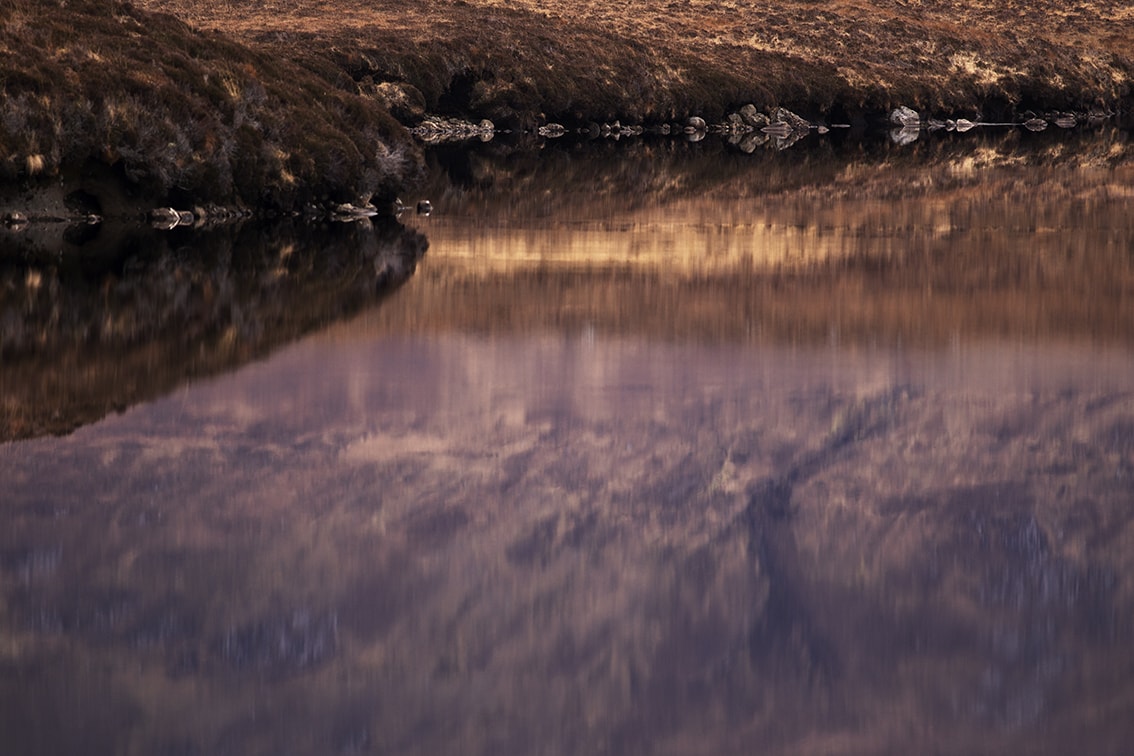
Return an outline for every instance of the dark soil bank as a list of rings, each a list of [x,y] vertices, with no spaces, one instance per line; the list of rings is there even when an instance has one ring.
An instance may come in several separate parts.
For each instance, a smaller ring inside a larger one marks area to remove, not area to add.
[[[1134,75],[1134,20],[1126,0],[1087,3],[941,0],[872,2],[785,0],[776,4],[680,0],[668,3],[509,0],[390,1],[379,6],[354,0],[265,0],[258,2],[140,0],[139,5],[91,0],[0,0],[0,199],[28,183],[65,183],[76,192],[109,167],[138,204],[214,202],[264,208],[391,198],[419,174],[421,153],[406,130],[432,114],[524,130],[555,122],[571,127],[597,122],[649,127],[701,115],[711,126],[750,104],[764,114],[783,106],[817,123],[868,123],[902,104],[914,108],[926,119],[1014,120],[1065,113],[1126,118]]]

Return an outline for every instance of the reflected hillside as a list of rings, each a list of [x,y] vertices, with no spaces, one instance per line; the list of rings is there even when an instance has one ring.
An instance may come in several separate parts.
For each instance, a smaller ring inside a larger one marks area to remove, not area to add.
[[[6,527],[0,531],[0,619],[6,675],[0,675],[0,739],[17,753],[278,754],[950,754],[1124,754],[1129,741],[1134,657],[1134,523],[1129,482],[1134,470],[1134,360],[1128,352],[1054,348],[915,352],[661,343],[630,338],[400,336],[345,343],[313,337],[255,367],[191,388],[75,434],[0,449]]]
[[[811,188],[822,191],[822,196],[866,195],[894,199],[923,194],[930,188],[922,171],[936,172],[935,182],[946,187],[973,182],[977,170],[995,167],[1034,165],[1055,168],[1113,168],[1134,162],[1134,149],[1126,132],[1112,129],[1038,133],[990,128],[964,133],[928,133],[909,145],[898,145],[881,135],[871,138],[834,131],[825,136],[809,135],[786,150],[776,150],[773,141],[749,153],[715,135],[693,144],[675,137],[641,138],[625,141],[562,138],[518,145],[499,139],[488,143],[433,147],[427,154],[426,194],[454,215],[518,221],[588,219],[695,197],[741,198],[760,197]]]
[[[137,227],[122,230],[70,227],[53,248],[40,228],[5,235],[0,271],[0,441],[68,431],[138,402],[159,396],[188,379],[215,374],[253,360],[315,328],[351,314],[372,303],[411,275],[428,242],[418,233],[388,219],[378,224],[361,223],[314,226],[295,221],[164,232]],[[51,249],[67,248],[67,255],[49,255]]]
[[[957,338],[1072,336],[1127,341],[1134,312],[1134,220],[1127,211],[1134,184],[1132,152],[1122,133],[1094,133],[1076,141],[1004,132],[985,135],[932,137],[912,146],[821,142],[783,154],[768,150],[749,155],[723,145],[673,143],[546,148],[537,163],[528,158],[471,154],[456,162],[437,157],[431,190],[436,210],[423,226],[431,241],[430,263],[415,283],[414,304],[382,314],[423,328],[497,330],[575,326],[677,337],[822,341],[832,338],[941,343]]]

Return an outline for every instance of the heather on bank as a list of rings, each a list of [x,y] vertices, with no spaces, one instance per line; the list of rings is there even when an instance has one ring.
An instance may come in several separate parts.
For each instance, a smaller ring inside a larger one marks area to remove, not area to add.
[[[153,200],[172,198],[233,202],[259,206],[288,206],[319,200],[358,201],[378,192],[389,192],[417,168],[417,153],[405,131],[380,104],[360,97],[343,87],[343,73],[329,63],[298,65],[264,49],[253,49],[221,34],[197,31],[171,16],[144,11],[127,3],[92,0],[0,0],[0,182],[54,178],[95,164],[110,168]]]

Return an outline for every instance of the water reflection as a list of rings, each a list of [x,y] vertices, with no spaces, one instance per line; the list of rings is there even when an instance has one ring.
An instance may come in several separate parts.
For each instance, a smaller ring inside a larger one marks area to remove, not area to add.
[[[430,240],[430,255],[408,283],[378,306],[223,376],[198,382],[71,434],[0,446],[0,598],[0,737],[27,753],[695,753],[1122,752],[1130,738],[1133,515],[1134,357],[1129,341],[1131,225],[1124,211],[1130,168],[1100,164],[1112,147],[1035,165],[998,145],[955,184],[939,185],[939,163],[829,165],[823,154],[749,174],[722,152],[699,179],[692,158],[629,152],[605,173],[576,155],[468,157],[432,186],[433,216],[413,221]],[[801,260],[758,256],[759,239],[794,233],[810,202],[819,219]],[[740,224],[746,248],[709,261],[687,251],[731,224]],[[662,246],[623,260],[600,250],[637,243]],[[593,261],[571,239],[578,227],[601,248]],[[652,199],[624,195],[636,181],[656,188]],[[858,177],[841,190],[829,173]]]
[[[1134,469],[1134,364],[1129,353],[1054,348],[957,354],[664,345],[614,338],[449,336],[378,339],[339,333],[60,439],[24,443],[0,456],[7,524],[0,543],[5,591],[4,733],[56,753],[81,740],[102,750],[284,752],[371,751],[728,752],[758,744],[772,751],[898,752],[933,744],[949,751],[1017,750],[1057,752],[1091,743],[1099,753],[1128,728],[1121,701],[1130,695],[1130,482]]]
[[[42,434],[66,432],[137,402],[159,396],[187,379],[235,368],[313,329],[358,311],[410,276],[427,244],[423,236],[388,219],[345,224],[316,225],[288,219],[267,224],[249,222],[198,230],[160,232],[134,224],[111,224],[111,228],[83,227],[89,236],[75,238],[74,228],[55,224],[17,232],[0,230],[0,324],[0,441]]]
[[[439,209],[425,226],[434,250],[421,296],[429,303],[406,316],[416,327],[541,328],[549,325],[643,332],[668,337],[943,344],[969,338],[1053,338],[1129,341],[1134,320],[1134,260],[1130,255],[1134,221],[1128,212],[1134,175],[1129,145],[1120,134],[1085,135],[1077,145],[1039,135],[1006,134],[961,142],[940,138],[911,150],[881,143],[837,146],[825,141],[802,153],[746,155],[715,145],[638,144],[619,153],[603,171],[570,149],[546,151],[535,165],[462,153],[433,188]],[[491,305],[506,297],[508,308]]]

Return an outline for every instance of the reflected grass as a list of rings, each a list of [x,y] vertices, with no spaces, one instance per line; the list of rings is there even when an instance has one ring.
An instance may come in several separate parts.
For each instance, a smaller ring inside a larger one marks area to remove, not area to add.
[[[490,152],[435,162],[429,189],[437,210],[420,224],[432,241],[432,254],[413,290],[425,309],[385,312],[382,328],[468,329],[496,333],[564,328],[681,339],[808,343],[937,345],[983,339],[1068,339],[1128,343],[1134,273],[1128,251],[1134,228],[1125,211],[1133,169],[1124,137],[1102,132],[1083,140],[1080,151],[1053,140],[1020,141],[1019,135],[999,135],[968,143],[950,139],[933,140],[913,151],[878,143],[818,144],[800,153],[747,155],[715,145],[632,145],[617,151],[621,162],[608,169],[614,147],[545,149],[546,169]]]

